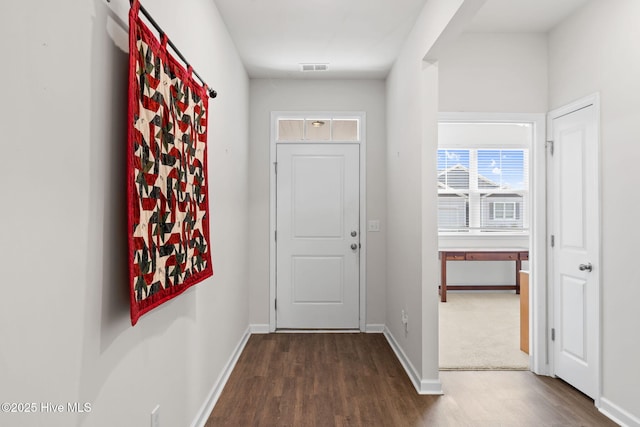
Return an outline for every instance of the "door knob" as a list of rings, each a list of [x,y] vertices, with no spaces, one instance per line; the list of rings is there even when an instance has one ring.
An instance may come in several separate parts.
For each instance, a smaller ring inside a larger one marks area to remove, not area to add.
[[[356,245],[358,244],[352,243],[354,244],[350,244],[352,245],[350,246],[352,250],[356,250],[358,246]]]
[[[586,271],[591,272],[593,268],[591,263],[586,263],[588,264],[580,264],[579,266],[579,270],[582,271]]]

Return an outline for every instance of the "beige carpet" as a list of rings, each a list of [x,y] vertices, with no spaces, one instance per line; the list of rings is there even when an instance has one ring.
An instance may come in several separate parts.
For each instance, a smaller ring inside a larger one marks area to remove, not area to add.
[[[448,302],[440,304],[440,369],[445,370],[526,370],[529,366],[529,356],[520,350],[519,325],[519,295],[508,293],[491,293],[481,292],[455,293],[447,293]]]

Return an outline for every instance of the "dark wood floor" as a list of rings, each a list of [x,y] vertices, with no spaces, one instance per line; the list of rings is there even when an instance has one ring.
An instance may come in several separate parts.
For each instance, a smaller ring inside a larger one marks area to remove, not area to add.
[[[233,372],[205,426],[396,426],[400,427],[433,426],[505,427],[510,426],[617,426],[597,411],[592,401],[560,380],[537,376],[527,371],[484,371],[468,372],[458,371],[440,372],[445,396],[419,396],[382,334],[271,334],[251,336]]]

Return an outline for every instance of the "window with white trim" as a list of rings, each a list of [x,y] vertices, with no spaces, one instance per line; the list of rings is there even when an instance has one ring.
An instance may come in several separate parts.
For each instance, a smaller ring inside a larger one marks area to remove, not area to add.
[[[491,233],[520,234],[528,232],[529,226],[529,147],[532,136],[532,124],[521,123],[439,123],[439,145],[437,162],[438,206],[438,225],[440,234],[456,234],[460,233],[484,235]]]
[[[520,203],[516,202],[490,202],[490,219],[493,220],[505,220],[505,221],[518,219],[520,207]]]

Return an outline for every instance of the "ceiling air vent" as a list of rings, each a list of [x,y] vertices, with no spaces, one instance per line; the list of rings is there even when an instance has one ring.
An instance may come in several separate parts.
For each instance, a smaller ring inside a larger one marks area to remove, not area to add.
[[[301,63],[300,66],[300,70],[304,72],[313,71],[327,71],[328,69],[328,64],[326,63],[315,64],[305,63]]]

